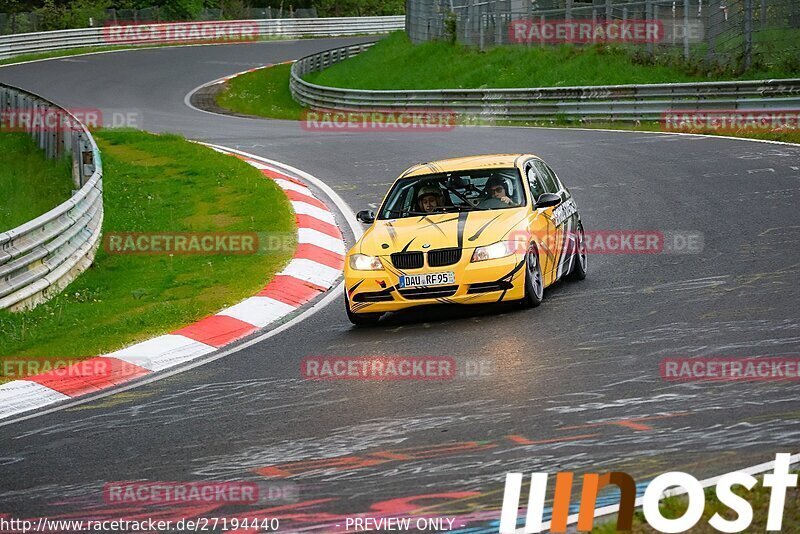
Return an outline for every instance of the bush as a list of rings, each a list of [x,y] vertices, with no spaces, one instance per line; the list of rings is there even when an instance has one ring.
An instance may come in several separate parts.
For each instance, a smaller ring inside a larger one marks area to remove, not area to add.
[[[204,6],[203,0],[167,0],[161,7],[161,11],[166,19],[171,20],[194,20],[198,18]]]

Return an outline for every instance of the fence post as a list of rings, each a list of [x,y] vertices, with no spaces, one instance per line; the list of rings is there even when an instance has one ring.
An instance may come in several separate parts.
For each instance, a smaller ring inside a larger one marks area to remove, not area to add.
[[[607,22],[612,20],[612,9],[611,0],[606,0],[605,3],[605,18]]]
[[[645,18],[648,22],[653,20],[653,0],[646,0],[645,7]],[[651,57],[654,53],[654,44],[652,40],[648,39],[647,48],[647,52]]]
[[[752,43],[753,21],[753,0],[744,0],[744,44],[743,65],[744,71],[748,71],[752,65]]]
[[[573,0],[566,0],[566,5],[565,18],[568,22],[572,20],[572,14]]]
[[[684,0],[683,33],[683,37],[684,59],[688,60],[690,56],[689,41],[689,18],[690,0]]]

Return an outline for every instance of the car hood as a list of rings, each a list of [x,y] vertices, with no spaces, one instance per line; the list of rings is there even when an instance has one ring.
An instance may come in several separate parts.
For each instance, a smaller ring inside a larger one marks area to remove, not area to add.
[[[385,256],[395,252],[406,251],[420,251],[454,247],[471,248],[487,245],[501,240],[514,230],[526,228],[527,207],[437,214],[376,221],[361,238],[359,252],[375,256]]]

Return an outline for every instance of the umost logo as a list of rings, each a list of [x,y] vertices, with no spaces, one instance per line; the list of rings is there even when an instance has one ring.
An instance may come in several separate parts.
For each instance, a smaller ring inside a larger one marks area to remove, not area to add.
[[[658,476],[648,483],[641,501],[645,519],[650,526],[659,532],[670,533],[684,532],[694,527],[701,519],[705,506],[704,486],[691,475],[680,472],[669,472]],[[634,509],[637,503],[635,480],[624,472],[612,472],[601,475],[594,473],[584,474],[577,527],[578,531],[592,531],[596,503],[599,491],[612,483],[620,489],[620,503],[616,527],[618,531],[631,531]],[[708,522],[716,530],[727,533],[741,532],[749,527],[753,518],[753,511],[750,504],[732,491],[732,487],[739,485],[750,491],[758,481],[755,477],[745,471],[736,471],[716,478],[716,495],[720,502],[731,509],[737,516],[735,520],[727,519],[716,512]],[[787,488],[797,487],[797,474],[789,474],[791,454],[781,453],[776,455],[773,472],[764,476],[763,485],[771,489],[766,531],[781,531]],[[531,479],[524,533],[538,533],[544,530],[543,513],[548,480],[548,473],[533,473]],[[574,473],[561,471],[556,477],[551,518],[549,532],[566,532]],[[500,534],[517,533],[517,515],[523,477],[523,473],[507,473],[499,530]],[[670,491],[669,494],[687,493],[688,507],[683,516],[675,519],[664,518],[658,505],[667,490],[677,487],[684,491]]]

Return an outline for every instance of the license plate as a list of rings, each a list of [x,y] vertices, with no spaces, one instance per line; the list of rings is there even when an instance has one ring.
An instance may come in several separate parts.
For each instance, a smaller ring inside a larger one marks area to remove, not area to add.
[[[455,277],[454,272],[439,272],[437,273],[429,273],[413,275],[402,275],[399,282],[400,288],[423,287],[439,285],[455,284]]]

